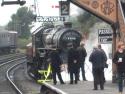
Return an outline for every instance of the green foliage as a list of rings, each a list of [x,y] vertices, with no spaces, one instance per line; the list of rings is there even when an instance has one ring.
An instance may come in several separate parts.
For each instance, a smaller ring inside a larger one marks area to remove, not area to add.
[[[19,49],[25,49],[27,44],[31,42],[31,38],[26,39],[22,38],[19,38],[17,44]]]
[[[34,16],[33,12],[26,7],[22,7],[18,9],[15,15],[14,13],[11,17],[11,21],[7,24],[6,28],[9,30],[13,30],[18,32],[20,38],[28,38],[30,35],[30,31],[32,27],[30,26],[34,20],[35,14]]]

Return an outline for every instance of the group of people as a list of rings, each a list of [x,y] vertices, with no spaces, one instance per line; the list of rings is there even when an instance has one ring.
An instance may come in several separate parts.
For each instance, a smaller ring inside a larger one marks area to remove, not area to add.
[[[79,77],[80,72],[80,68],[81,68],[82,76],[83,80],[86,81],[85,72],[84,66],[85,58],[87,55],[86,51],[84,47],[84,44],[81,43],[80,47],[78,47],[76,48],[73,44],[69,45],[69,49],[70,48],[68,52],[68,71],[70,75],[70,84],[74,84],[73,83],[77,84],[78,81],[80,76]]]
[[[83,80],[86,81],[84,66],[85,58],[87,55],[86,51],[84,47],[84,44],[80,44],[80,47],[74,47],[73,44],[71,44],[69,45],[68,56],[68,71],[70,75],[70,84],[77,84],[79,79],[80,68],[81,68],[82,76]],[[92,52],[89,57],[89,60],[92,64],[92,72],[94,80],[93,83],[94,89],[92,90],[98,90],[98,85],[100,85],[100,89],[103,90],[104,90],[105,77],[104,76],[104,68],[108,67],[106,61],[107,63],[107,57],[104,51],[101,47],[101,45],[96,46],[98,47],[94,47]],[[113,63],[117,66],[118,80],[118,85],[120,94],[122,94],[123,88],[123,78],[125,78],[125,47],[122,41],[118,44],[118,48],[115,53],[113,57]],[[56,78],[56,74],[57,74],[61,84],[65,84],[62,78],[60,71],[60,67],[62,63],[60,58],[58,52],[54,51],[55,52],[51,55],[52,61],[52,65],[51,63],[52,68],[52,72],[53,82],[55,84],[57,83]]]
[[[96,46],[94,49],[89,58],[89,61],[92,62],[92,69],[94,81],[94,90],[96,90],[99,88],[97,87],[99,83],[100,86],[100,89],[103,90],[104,88],[105,77],[104,76],[104,68],[107,67],[106,60],[107,62],[107,58],[105,53],[103,49],[101,49],[101,45],[98,45],[98,49]],[[118,88],[119,94],[123,94],[123,80],[125,80],[125,46],[124,42],[119,41],[117,46],[116,53],[115,51],[113,57],[112,61],[116,66],[116,71],[117,71],[116,75],[117,75]]]
[[[83,80],[86,81],[84,66],[85,57],[87,56],[86,49],[85,51],[84,44],[81,44],[80,47],[76,48],[73,44],[69,44],[68,47],[68,54],[67,58],[68,58],[67,62],[68,68],[68,72],[70,76],[70,84],[75,84],[73,83],[77,84],[80,76],[79,73],[80,75],[80,68],[81,68]],[[54,85],[58,84],[57,83],[56,76],[57,75],[59,80],[61,84],[65,84],[62,78],[61,73],[61,68],[60,68],[62,64],[62,61],[60,57],[60,53],[59,50],[53,50],[52,52],[51,50],[50,56],[51,62],[52,76]]]

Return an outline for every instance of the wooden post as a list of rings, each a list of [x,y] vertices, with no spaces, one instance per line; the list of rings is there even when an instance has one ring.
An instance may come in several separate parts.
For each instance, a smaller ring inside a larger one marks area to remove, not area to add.
[[[114,27],[112,27],[113,31],[113,35],[112,46],[112,60],[114,55],[114,54],[116,50],[116,39],[117,35],[116,32],[116,28]],[[116,81],[116,66],[112,61],[112,83],[115,83]]]
[[[119,3],[117,2],[121,0],[67,0],[69,1],[76,5],[77,6],[84,9],[85,10],[100,18],[106,22],[110,24],[113,30],[113,35],[112,50],[112,57],[113,57],[116,50],[117,43],[117,39],[119,42],[120,36],[116,36],[119,34],[120,34],[121,30],[120,29],[122,25],[121,23],[120,25],[119,14],[122,18],[121,13],[121,12],[119,8]],[[112,78],[112,82],[116,82],[116,67],[113,63],[112,65],[112,73],[113,77]],[[123,19],[120,20],[123,22]],[[125,27],[125,25],[122,26]],[[124,28],[123,30],[125,30]]]

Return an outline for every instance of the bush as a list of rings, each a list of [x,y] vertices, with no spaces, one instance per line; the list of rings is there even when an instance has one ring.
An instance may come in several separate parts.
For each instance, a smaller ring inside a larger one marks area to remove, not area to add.
[[[20,49],[26,49],[26,45],[31,42],[31,38],[28,39],[20,38],[17,40],[17,47]]]

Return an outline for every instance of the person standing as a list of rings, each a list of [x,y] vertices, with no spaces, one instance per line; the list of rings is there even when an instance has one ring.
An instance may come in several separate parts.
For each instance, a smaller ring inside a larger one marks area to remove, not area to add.
[[[96,49],[95,47],[93,51],[90,55],[89,60],[92,64],[92,69],[94,81],[94,89],[92,90],[98,90],[98,83],[100,85],[100,89],[103,90],[104,90],[104,85],[103,76],[104,66],[104,62],[107,62],[105,60],[105,56],[103,52],[99,49],[96,47]]]
[[[102,48],[101,44],[99,44],[98,47],[104,54],[105,56],[105,61],[107,61],[107,57],[105,52]],[[106,82],[104,70],[103,72],[103,76],[104,84]],[[108,66],[106,62],[103,63],[105,63],[104,68],[107,68]]]
[[[78,80],[78,72],[79,68],[78,59],[79,56],[77,51],[75,47],[74,48],[73,44],[71,44],[69,45],[68,58],[68,71],[70,75],[70,84],[73,84],[74,82],[74,75],[75,77],[75,84],[77,84]]]
[[[113,60],[114,65],[115,64],[117,68],[118,80],[118,84],[119,94],[122,94],[123,90],[123,79],[125,76],[125,49],[124,51],[125,47],[123,43],[124,42],[119,42],[118,45],[117,50],[114,55]]]
[[[58,84],[57,83],[56,76],[57,75],[59,80],[61,84],[65,84],[62,78],[61,73],[61,68],[60,68],[62,63],[61,59],[59,55],[59,51],[57,50],[58,49],[51,51],[50,55],[50,59],[52,72],[52,76],[54,85]]]
[[[85,50],[84,43],[82,43],[81,42],[80,47],[77,48],[78,54],[79,54],[78,58],[78,62],[80,66],[78,67],[80,67],[78,73],[79,71],[78,76],[79,77],[80,72],[80,68],[81,69],[82,75],[83,80],[86,81],[85,72],[85,65],[84,61],[85,63],[85,58],[87,55],[86,48]],[[80,79],[78,77],[78,80]]]

